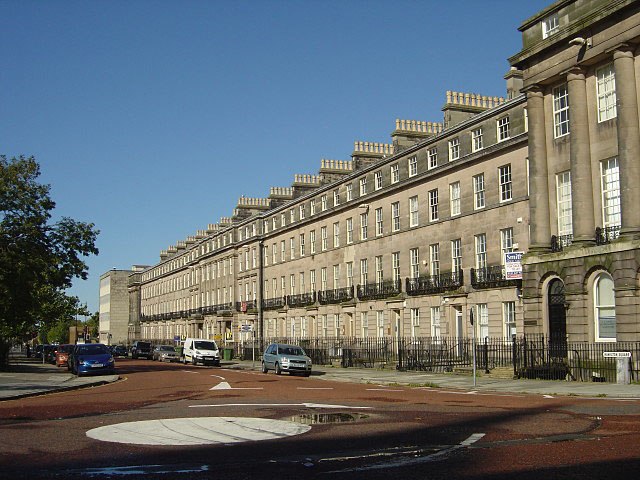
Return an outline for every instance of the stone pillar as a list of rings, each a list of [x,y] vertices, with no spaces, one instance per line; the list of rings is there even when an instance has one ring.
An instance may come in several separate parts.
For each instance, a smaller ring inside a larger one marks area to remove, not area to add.
[[[530,218],[530,251],[548,251],[550,247],[551,236],[550,229],[550,220],[547,158],[545,124],[544,99],[543,91],[535,85],[526,90],[527,99],[529,150],[530,198],[529,202]]]
[[[595,243],[595,226],[592,177],[586,85],[584,71],[578,66],[569,71],[567,76],[569,103],[570,129],[570,149],[573,237],[573,245],[590,245]]]
[[[618,153],[620,177],[621,215],[622,219],[621,236],[636,238],[640,237],[640,164],[640,124],[638,114],[637,95],[633,49],[625,44],[615,50],[613,55],[614,61],[616,95]]]

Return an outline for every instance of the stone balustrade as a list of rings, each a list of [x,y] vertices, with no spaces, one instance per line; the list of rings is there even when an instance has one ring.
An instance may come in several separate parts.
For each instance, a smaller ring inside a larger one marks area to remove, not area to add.
[[[304,174],[295,174],[294,177],[294,183],[299,184],[303,184],[316,186],[320,184],[320,177],[316,175]]]
[[[293,189],[290,187],[271,187],[270,190],[270,196],[286,197],[293,198]]]
[[[269,198],[252,198],[241,196],[238,201],[237,207],[269,207],[271,202]]]

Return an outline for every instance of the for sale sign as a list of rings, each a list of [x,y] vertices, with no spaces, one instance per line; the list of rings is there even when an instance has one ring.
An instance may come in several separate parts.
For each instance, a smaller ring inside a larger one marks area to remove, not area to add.
[[[522,265],[521,260],[524,253],[520,251],[518,252],[505,252],[505,278],[508,280],[518,279],[522,279]]]

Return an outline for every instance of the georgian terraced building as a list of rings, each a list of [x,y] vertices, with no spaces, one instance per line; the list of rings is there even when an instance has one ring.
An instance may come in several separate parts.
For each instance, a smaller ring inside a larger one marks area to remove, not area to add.
[[[161,252],[159,263],[130,276],[129,338],[160,340],[189,336],[243,341],[240,325],[253,325],[258,337],[469,337],[509,337],[525,333],[565,336],[582,341],[640,340],[638,313],[638,277],[640,257],[640,138],[637,88],[640,64],[636,65],[636,46],[640,41],[640,4],[631,0],[560,0],[522,24],[523,50],[510,59],[506,99],[456,92],[446,92],[443,122],[396,120],[390,143],[356,142],[350,160],[322,160],[317,175],[296,175],[291,187],[272,187],[267,198],[240,198],[232,215]],[[522,252],[522,278],[510,276],[505,253]]]

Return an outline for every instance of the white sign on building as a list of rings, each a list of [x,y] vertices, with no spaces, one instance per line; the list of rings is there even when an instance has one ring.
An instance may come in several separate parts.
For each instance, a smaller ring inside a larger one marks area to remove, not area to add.
[[[505,253],[505,278],[508,280],[518,279],[522,279],[522,265],[521,260],[524,252],[519,251],[517,252],[509,252]]]

